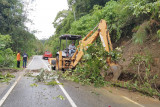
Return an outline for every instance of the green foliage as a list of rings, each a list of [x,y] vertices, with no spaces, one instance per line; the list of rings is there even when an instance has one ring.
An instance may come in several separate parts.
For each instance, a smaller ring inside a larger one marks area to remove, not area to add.
[[[56,97],[62,100],[66,100],[65,99],[62,95],[60,95],[58,96]]]
[[[53,80],[49,82],[47,82],[47,85],[55,86],[56,85],[64,85],[62,83],[58,83],[54,80]]]
[[[71,24],[74,20],[73,12],[71,11],[60,11],[53,23],[53,24],[56,29],[56,34],[58,34],[54,36],[58,36],[57,35],[59,36],[65,33],[68,33],[68,31],[71,27]]]
[[[63,10],[59,12],[56,17],[53,23],[53,24],[55,28],[59,25],[62,24],[63,20],[62,19],[66,18],[68,16],[69,12],[70,11],[64,10]]]
[[[136,90],[140,92],[149,96],[155,96],[160,97],[160,95],[159,91],[155,89],[152,87],[151,86],[148,82],[146,82],[143,84],[142,85],[139,81],[131,82],[133,81],[128,81],[123,83],[119,82],[114,83],[112,82],[108,82],[108,85],[112,85],[124,88],[127,88],[129,90],[134,90],[135,91]],[[154,77],[152,80],[156,81],[155,80]]]
[[[136,1],[137,2],[123,0],[119,1],[110,1],[106,3],[106,6],[102,8],[102,7],[95,5],[93,9],[93,12],[80,18],[79,20],[73,22],[73,23],[70,30],[69,30],[71,34],[78,34],[84,36],[96,25],[98,24],[101,19],[105,19],[107,21],[108,27],[110,31],[111,35],[115,35],[110,37],[115,41],[119,40],[121,38],[122,34],[122,29],[131,30],[133,29],[135,25],[132,23],[136,23],[134,19],[134,18],[138,20],[139,16],[142,16],[140,15],[144,13],[143,12],[139,13],[137,13],[137,17],[135,17],[135,14],[134,9],[132,6],[132,5],[136,5],[139,3]],[[124,33],[126,37],[127,35],[128,37],[127,33]],[[147,3],[149,2],[145,2],[144,4]],[[145,20],[145,16],[144,19],[142,20]],[[130,32],[128,31],[127,31],[128,33]]]
[[[1,30],[0,28],[0,33],[5,34],[11,34],[13,30],[20,26],[22,26],[25,24],[23,23],[26,18],[25,17],[23,14],[23,7],[24,7],[21,1],[17,0],[1,0],[0,3],[0,16],[1,14],[0,21],[1,24],[0,25]]]
[[[35,51],[40,50],[38,46],[40,46],[40,43],[36,43],[39,41],[35,38],[34,34],[29,32],[27,27],[25,25],[26,21],[28,21],[27,17],[26,16],[26,11],[24,10],[24,6],[25,6],[24,2],[23,2],[19,0],[1,0],[0,3],[0,34],[2,34],[2,36],[0,36],[0,50],[5,47],[5,49],[9,48],[14,52],[21,51],[23,54],[24,50],[29,56],[31,56],[36,53],[35,52]],[[5,35],[5,38],[3,37],[4,38],[1,37]],[[8,55],[8,57],[6,58],[10,57],[12,57]],[[10,59],[9,61],[12,63],[12,62]],[[9,35],[10,35],[10,37],[6,36]],[[43,47],[42,44],[41,46]],[[5,59],[7,60],[9,59]]]
[[[138,30],[134,35],[133,39],[135,43],[137,43],[142,44],[145,40],[147,36],[147,31],[149,28],[149,22],[144,22],[139,28]]]
[[[150,54],[143,55],[137,54],[135,55],[134,56],[134,57],[132,61],[132,64],[136,64],[136,65],[141,63],[144,62],[146,66],[147,64],[149,68],[149,64],[151,64],[153,62],[152,57]]]
[[[28,72],[23,75],[29,77],[34,77],[33,74],[34,73]]]
[[[137,17],[141,14],[144,14],[153,13],[153,17],[157,16],[158,12],[159,14],[160,1],[158,0],[138,0],[138,2],[136,1],[134,1],[138,3],[133,3],[130,7],[132,10],[133,8],[133,15],[136,15]]]
[[[91,44],[87,51],[84,51],[85,55],[83,57],[82,62],[81,62],[77,65],[75,70],[74,71],[71,76],[69,74],[71,73],[65,73],[65,78],[66,76],[70,76],[70,78],[69,79],[73,81],[82,83],[83,84],[89,84],[93,83],[95,87],[97,87],[104,86],[105,82],[103,77],[101,76],[100,72],[103,70],[107,71],[108,69],[108,67],[106,63],[106,58],[110,56],[113,61],[118,61],[121,57],[121,53],[120,48],[117,48],[117,51],[106,52],[103,46],[102,45],[93,44]]]
[[[158,30],[157,32],[159,39],[160,37],[160,30]]]
[[[57,50],[57,47],[59,47],[58,38],[60,36],[63,34],[69,34],[80,35],[83,37],[87,35],[89,31],[90,31],[98,24],[101,19],[105,19],[107,21],[107,25],[111,36],[112,42],[117,42],[122,36],[125,37],[132,36],[131,30],[137,26],[142,22],[147,19],[152,18],[158,20],[159,18],[160,11],[159,10],[160,4],[158,0],[131,0],[133,1],[125,0],[121,0],[117,1],[113,0],[97,0],[99,1],[91,0],[83,1],[85,0],[78,1],[70,0],[68,1],[69,7],[70,8],[67,12],[66,10],[58,12],[56,19],[53,23],[56,28],[56,32],[54,36],[49,39],[45,44],[45,47],[52,47],[50,50],[55,54]],[[140,30],[138,34],[138,31],[135,38],[135,42],[142,43],[145,37],[145,32],[143,32],[141,37]],[[79,20],[75,20],[74,16],[74,12],[76,15],[76,19],[78,19]]]
[[[152,56],[149,54],[144,55],[136,54],[133,59],[131,64],[133,65],[131,66],[136,65],[137,67],[137,75],[139,80],[137,81],[138,80],[134,81],[130,81],[130,85],[131,88],[134,89],[135,89],[150,96],[156,95],[158,96],[160,95],[158,91],[159,91],[156,86],[156,81],[158,77],[158,75],[151,75],[151,64],[153,63]],[[131,85],[133,83],[135,84]]]
[[[39,75],[38,75],[33,79],[37,82],[44,82],[45,80],[45,70],[44,69],[40,69],[40,71]]]
[[[104,6],[106,2],[111,1],[109,0],[70,0],[68,1],[69,7],[69,8],[73,10],[75,12],[75,16],[77,20],[78,19],[87,14],[91,11],[92,11],[92,10],[95,4],[96,5]]]
[[[11,43],[11,39],[9,35],[0,35],[0,67],[13,67],[14,65],[14,55],[12,50],[10,50],[12,49],[7,47],[9,47]]]
[[[108,53],[106,54],[111,57],[111,60],[117,62],[120,58],[121,60],[122,55],[122,51],[120,47],[119,49],[118,46],[115,50],[111,51]]]
[[[121,39],[119,38],[133,36],[133,40],[137,43],[142,43],[144,42],[148,32],[147,31],[149,28],[148,22],[145,22],[145,20],[153,19],[159,22],[160,8],[160,1],[158,0],[102,0],[68,0],[69,7],[69,11],[62,11],[58,13],[56,18],[53,24],[56,28],[55,34],[45,43],[45,47],[49,47],[50,50],[55,54],[57,51],[57,47],[59,47],[59,37],[63,34],[69,34],[80,35],[84,37],[98,24],[101,19],[105,19],[107,22],[107,28],[109,31],[111,36],[112,42],[116,42]],[[88,49],[83,58],[81,63],[77,66],[73,73],[69,72],[69,71],[65,73],[65,77],[76,82],[86,83],[87,84],[94,83],[95,86],[104,85],[104,78],[101,77],[100,73],[101,69],[108,69],[105,65],[106,63],[104,59],[106,59],[107,55],[111,57],[113,61],[117,61],[121,56],[122,51],[111,51],[110,53],[102,52],[103,48],[100,48],[100,42],[97,42],[97,46],[92,46]],[[148,74],[150,63],[148,56],[143,57],[139,56],[135,56],[133,61],[138,64],[138,60],[142,61],[146,67],[145,72],[146,70]],[[129,85],[131,84],[126,84],[130,89],[133,87]],[[134,82],[135,88],[139,83]],[[71,77],[67,77],[68,74]],[[134,33],[130,31],[134,31],[135,35]],[[75,17],[74,15],[75,12]]]
[[[10,78],[15,78],[15,76],[9,73],[3,75],[0,71],[0,82],[8,82],[12,79]]]
[[[158,38],[160,38],[160,30],[157,31]],[[160,40],[159,41],[160,43]]]
[[[77,65],[75,70],[72,73],[68,71],[69,72],[65,72],[65,74],[63,76],[68,79],[73,81],[82,83],[83,84],[89,84],[93,83],[95,87],[99,87],[104,85],[105,81],[104,83],[104,78],[100,75],[101,69],[106,68],[107,70],[106,60],[103,59],[106,59],[107,55],[103,48],[104,47],[100,47],[95,45],[91,45],[85,53],[84,58],[83,56],[82,62]]]
[[[9,47],[7,46],[11,43],[11,39],[9,35],[0,35],[0,49],[5,49],[3,48]]]
[[[29,85],[32,87],[36,87],[39,86],[35,83]]]
[[[58,97],[53,97],[53,99],[59,98],[61,100],[65,100],[64,96],[60,95],[56,96]]]

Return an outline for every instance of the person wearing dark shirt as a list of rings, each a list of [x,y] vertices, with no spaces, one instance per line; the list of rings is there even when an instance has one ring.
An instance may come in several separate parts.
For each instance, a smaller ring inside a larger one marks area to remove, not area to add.
[[[24,52],[23,57],[23,68],[26,68],[26,64],[28,59],[28,55]]]

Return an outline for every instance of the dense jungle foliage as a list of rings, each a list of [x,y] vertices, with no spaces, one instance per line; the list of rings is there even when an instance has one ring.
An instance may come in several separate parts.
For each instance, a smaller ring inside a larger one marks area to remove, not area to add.
[[[24,10],[24,8],[26,4],[22,3],[22,1],[18,0],[1,0],[0,3],[0,67],[15,67],[16,57],[16,53],[19,51],[21,51],[21,55],[24,51],[29,55],[29,57],[33,55],[34,54],[43,52],[43,49],[40,47],[43,47],[41,42],[35,37],[33,33],[30,33],[28,29],[25,25],[26,22],[30,20],[27,19],[27,10]]]

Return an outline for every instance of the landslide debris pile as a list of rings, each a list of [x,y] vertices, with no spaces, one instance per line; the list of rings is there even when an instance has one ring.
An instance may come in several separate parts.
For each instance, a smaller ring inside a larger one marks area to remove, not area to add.
[[[125,38],[118,44],[121,46],[123,53],[121,58],[119,62],[118,63],[123,67],[122,69],[122,73],[119,78],[119,81],[124,82],[121,84],[117,86],[128,87],[128,89],[137,90],[148,95],[153,96],[159,96],[160,99],[160,54],[160,48],[159,50],[160,44],[158,34],[158,29],[160,29],[160,23],[154,20],[149,20],[151,21],[146,21],[140,25],[139,26],[137,31],[134,30],[134,35],[130,40],[126,40],[125,42]],[[124,83],[128,83],[126,84],[124,86]]]

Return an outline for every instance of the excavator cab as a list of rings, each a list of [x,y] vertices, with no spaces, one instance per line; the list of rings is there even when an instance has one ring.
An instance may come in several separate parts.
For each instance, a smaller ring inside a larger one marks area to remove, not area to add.
[[[60,41],[60,45],[59,50],[56,54],[57,58],[59,55],[59,51],[62,50],[62,57],[66,58],[69,57],[73,56],[74,52],[72,52],[70,56],[69,51],[69,44],[75,43],[74,44],[78,41],[78,43],[81,38],[81,36],[79,35],[72,35],[66,34],[64,35],[63,35],[59,37]],[[65,46],[64,43],[62,47],[62,40],[65,40]]]

